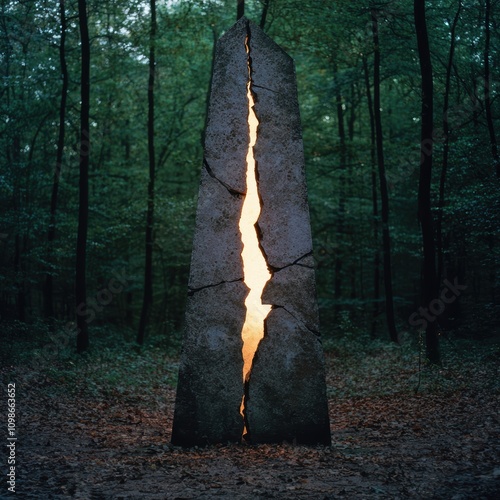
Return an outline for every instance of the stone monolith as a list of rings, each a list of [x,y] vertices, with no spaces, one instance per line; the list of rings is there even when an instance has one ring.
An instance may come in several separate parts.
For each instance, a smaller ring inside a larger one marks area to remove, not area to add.
[[[241,18],[217,43],[205,137],[205,148],[198,202],[190,275],[185,327],[172,435],[173,444],[187,446],[240,441],[246,428],[245,439],[253,443],[277,443],[285,441],[307,444],[330,444],[330,434],[323,354],[319,332],[311,235],[304,168],[304,159],[294,64],[292,59],[259,28],[245,18]],[[249,290],[244,281],[241,234],[238,226],[246,191],[246,157],[249,141],[247,85],[250,73],[250,90],[255,100],[254,110],[259,122],[256,142],[253,150],[261,209],[256,228],[261,250],[272,275],[261,295],[263,303],[273,306],[264,322],[264,336],[258,345],[247,381],[243,383],[242,330],[246,312],[244,300]]]

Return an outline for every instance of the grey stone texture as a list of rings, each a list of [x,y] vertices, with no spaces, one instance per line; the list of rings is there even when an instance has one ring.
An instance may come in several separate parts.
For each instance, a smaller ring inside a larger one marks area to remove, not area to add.
[[[232,189],[241,193],[246,192],[246,159],[249,138],[247,88],[248,75],[247,56],[244,42],[247,34],[247,27],[245,21],[236,23],[217,43],[213,70],[211,91],[205,136],[204,155],[214,175]]]
[[[249,381],[246,388],[246,415],[249,440],[254,443],[277,443],[285,441],[302,444],[330,444],[330,433],[322,348],[316,334],[310,331],[284,308],[274,308],[265,320],[266,328],[265,335],[259,346],[255,356]]]
[[[249,290],[243,282],[242,249],[241,235],[238,227],[243,201],[246,184],[246,157],[249,139],[247,90],[248,70],[245,46],[246,23],[239,23],[217,42],[207,125],[205,135],[205,155],[201,173],[193,248],[188,288],[189,292],[172,433],[172,444],[184,446],[204,445],[214,443],[240,441],[243,431],[243,420],[240,414],[240,407],[244,391],[242,377],[243,366],[241,333],[246,313],[244,301]]]
[[[256,26],[250,22],[250,47],[252,88],[255,98],[255,111],[259,124],[254,152],[258,172],[259,186],[262,208],[258,223],[261,233],[261,243],[269,265],[273,268],[281,268],[312,252],[312,244],[305,177],[303,147],[297,93],[295,70],[293,61],[286,53]]]
[[[256,26],[249,23],[252,91],[255,97],[255,111],[259,124],[254,152],[257,166],[262,209],[258,222],[261,244],[269,266],[275,272],[263,291],[263,302],[275,306],[265,321],[265,334],[257,350],[246,389],[245,416],[250,441],[256,443],[289,441],[306,444],[330,444],[330,434],[323,352],[318,333],[319,325],[315,285],[314,266],[305,174],[303,147],[294,63],[291,58]]]
[[[262,296],[263,303],[283,307],[302,324],[308,329],[317,333],[319,329],[318,318],[318,314],[315,302],[316,291],[315,286],[315,277],[314,268],[303,265],[304,259],[297,263],[274,272],[270,280],[264,289]]]
[[[241,332],[245,317],[244,301],[248,290],[243,282],[239,281],[202,289],[189,296],[187,306],[185,332],[182,349],[172,435],[172,444],[188,447],[225,442],[240,442],[243,431],[243,421],[239,411],[243,393],[242,368],[243,370]]]
[[[241,253],[243,248],[240,231],[238,225],[243,203],[243,196],[232,194],[215,178],[210,176],[205,166],[201,173],[197,212],[190,271],[188,286],[190,291],[224,282],[228,282],[243,278],[243,273]]]
[[[255,443],[292,442],[307,444],[330,444],[330,434],[323,354],[318,332],[318,316],[302,141],[294,64],[291,58],[254,24],[242,17],[217,43],[205,141],[205,155],[201,178],[189,284],[189,292],[172,438],[174,444],[189,446],[241,440],[244,422],[238,410],[245,392],[245,421],[248,440]],[[245,49],[245,39],[248,35],[250,50],[251,84],[259,126],[254,152],[262,209],[257,225],[260,243],[272,276],[263,292],[262,301],[274,306],[265,321],[265,333],[255,355],[249,379],[243,388],[242,373],[241,332],[245,317],[244,301],[248,291],[242,280],[241,237],[238,226],[245,190],[246,157],[249,139],[246,87],[248,76],[248,56]]]

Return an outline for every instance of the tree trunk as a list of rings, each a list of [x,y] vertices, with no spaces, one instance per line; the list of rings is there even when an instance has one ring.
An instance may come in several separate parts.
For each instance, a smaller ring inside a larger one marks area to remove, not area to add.
[[[347,116],[346,114],[347,132],[347,137],[349,141],[349,147],[346,148],[346,187],[344,195],[345,200],[353,197],[353,167],[354,163],[353,152],[356,150],[353,144],[354,134],[354,128],[356,116],[355,109],[355,88],[353,83],[351,82],[349,93],[349,111]],[[355,255],[352,255],[350,259],[348,272],[350,280],[350,297],[353,301],[357,296],[356,283],[356,275],[357,269]],[[355,230],[349,222],[345,228],[349,241],[349,246],[353,249],[357,247],[355,239]]]
[[[371,13],[374,50],[374,119],[376,135],[376,147],[379,176],[381,200],[382,229],[383,251],[383,266],[385,293],[385,304],[387,325],[390,339],[395,342],[398,342],[398,335],[395,323],[393,297],[391,259],[391,243],[389,225],[389,199],[385,168],[383,145],[382,123],[380,110],[381,106],[380,99],[380,53],[378,31],[378,22],[376,9],[372,9]]]
[[[421,73],[422,108],[421,113],[421,144],[419,190],[418,195],[418,217],[422,232],[423,246],[422,308],[428,308],[437,295],[434,232],[431,208],[431,179],[433,158],[432,154],[433,146],[432,134],[433,130],[433,81],[431,57],[426,24],[425,0],[414,0],[414,16]],[[427,321],[426,330],[426,350],[429,361],[436,364],[440,362],[439,342],[436,321]]]
[[[339,200],[336,239],[339,243],[344,234],[345,210],[345,172],[347,160],[347,154],[346,137],[344,123],[344,116],[342,104],[342,96],[337,79],[337,74],[338,70],[335,62],[334,69],[334,80],[336,88],[336,103],[338,130],[338,135],[340,147],[340,167],[339,190]],[[334,311],[334,318],[337,318],[339,310],[339,303],[342,293],[342,257],[337,249],[335,264],[334,289],[336,303]]]
[[[125,125],[126,133],[124,139],[124,153],[125,167],[127,170],[132,167],[131,158],[131,153],[130,124],[130,120],[127,118]],[[133,328],[134,321],[133,302],[133,293],[130,289],[126,291],[125,300],[125,320],[128,327]],[[130,265],[130,245],[127,245],[126,257],[127,265]],[[128,182],[128,196],[132,196],[132,189],[131,182]]]
[[[484,103],[491,148],[495,171],[497,176],[500,177],[500,160],[492,115],[491,104],[491,89],[490,66],[489,60],[490,56],[490,24],[491,0],[486,0],[485,11],[485,39],[484,62]]]
[[[25,235],[21,235],[23,225],[21,223],[23,211],[27,211],[26,203],[23,206],[22,183],[22,161],[21,157],[22,131],[22,127],[21,116],[14,116],[11,125],[13,130],[12,145],[12,161],[16,171],[14,178],[13,201],[13,205],[17,220],[17,225],[15,239],[14,266],[16,284],[17,288],[16,303],[19,322],[26,322],[26,299],[25,272],[23,260],[22,256],[23,252],[22,245]],[[23,80],[25,79],[27,46],[23,43],[22,47],[23,55]],[[19,103],[24,103],[24,87],[23,87],[18,98]]]
[[[48,253],[47,260],[50,266],[52,262],[53,244],[55,238],[56,224],[56,215],[60,174],[62,166],[65,137],[65,121],[66,107],[69,79],[65,53],[66,27],[65,0],[60,0],[60,11],[61,33],[59,51],[62,80],[61,96],[59,112],[59,131],[56,156],[56,163],[54,171],[50,210],[50,217],[48,233]],[[50,269],[46,275],[44,291],[45,318],[54,318],[53,293],[53,276]]]
[[[373,307],[371,325],[371,337],[374,338],[376,333],[376,325],[379,312],[380,288],[380,254],[379,247],[378,222],[379,215],[378,211],[377,188],[376,180],[377,174],[375,152],[376,145],[374,115],[372,98],[369,77],[369,73],[367,59],[363,54],[363,65],[366,89],[366,94],[369,114],[370,132],[370,148],[371,170],[372,203],[373,223],[374,258],[373,291]]]
[[[263,31],[265,29],[265,25],[268,11],[270,3],[270,0],[264,0],[264,3],[261,18],[260,23],[260,27]]]
[[[355,83],[351,82],[350,89],[350,102],[348,124],[348,133],[349,141],[353,143],[354,133],[354,128],[356,117],[356,112],[354,104],[355,100],[355,89],[354,84]],[[351,161],[348,163],[351,165]]]
[[[237,20],[244,16],[245,8],[245,4],[244,0],[237,0]]]
[[[156,16],[156,0],[150,0],[151,19],[150,30],[149,76],[148,83],[148,145],[149,167],[148,197],[146,223],[145,254],[145,265],[144,288],[143,302],[137,338],[138,345],[142,345],[144,341],[146,327],[149,321],[153,297],[153,272],[152,268],[153,254],[153,233],[154,211],[154,195],[155,173],[155,149],[154,136],[155,132],[154,101],[155,67],[155,49],[157,25]]]
[[[89,117],[90,101],[90,43],[88,29],[87,9],[86,0],[78,0],[79,23],[81,42],[81,104],[80,127],[79,168],[79,201],[78,230],[76,254],[76,267],[75,296],[77,308],[82,304],[86,304],[86,252],[88,221],[88,200],[89,196],[88,185],[89,156],[90,152]],[[77,351],[82,352],[86,350],[89,344],[88,329],[86,319],[83,315],[77,313],[77,326],[78,330],[77,343]]]
[[[437,283],[440,283],[443,276],[443,249],[442,222],[444,206],[445,184],[448,165],[449,147],[449,138],[450,130],[448,118],[449,97],[450,93],[451,75],[453,67],[453,59],[456,41],[455,38],[455,32],[462,8],[461,0],[459,0],[458,10],[457,11],[451,27],[451,39],[446,74],[445,90],[443,108],[443,134],[444,134],[442,167],[441,171],[439,189],[439,197],[436,227],[437,253],[437,259],[438,263],[437,270]]]
[[[498,286],[496,277],[497,273],[497,267],[494,262],[494,264],[490,266],[489,272],[490,298],[491,304],[497,304],[497,292]],[[489,254],[491,255],[495,255],[495,234],[489,234],[487,238]]]
[[[21,233],[20,232],[22,227],[20,223],[21,217],[22,200],[21,195],[21,172],[20,168],[21,158],[21,140],[16,129],[12,144],[12,158],[13,164],[17,171],[14,178],[13,201],[13,207],[16,214],[17,222],[17,231],[15,235],[14,254],[14,268],[16,284],[17,288],[16,299],[17,316],[19,321],[23,322],[26,320],[25,307],[26,306],[25,295],[24,275],[22,267]],[[14,126],[18,127],[17,122]]]
[[[205,148],[205,135],[207,127],[209,110],[211,89],[212,85],[213,77],[213,71],[218,35],[217,31],[214,24],[212,27],[212,47],[211,64],[210,77],[208,86],[207,91],[205,103],[205,115],[204,126],[201,135],[201,144],[204,151]]]

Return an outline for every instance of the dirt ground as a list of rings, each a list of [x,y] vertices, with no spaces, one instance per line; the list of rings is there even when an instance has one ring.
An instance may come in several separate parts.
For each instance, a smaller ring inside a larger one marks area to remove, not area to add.
[[[175,395],[174,388],[160,387],[155,406],[142,394],[122,392],[104,398],[44,390],[53,382],[48,378],[35,373],[17,372],[18,423],[16,492],[20,499],[180,499],[225,497],[231,499],[295,498],[330,499],[340,498],[421,499],[500,499],[500,409],[498,392],[473,388],[423,394],[405,393],[378,396],[330,397],[332,447],[304,447],[286,443],[278,445],[225,445],[186,450],[169,445]],[[9,497],[8,491],[2,489],[0,498]],[[335,384],[334,376],[329,374],[329,384]]]

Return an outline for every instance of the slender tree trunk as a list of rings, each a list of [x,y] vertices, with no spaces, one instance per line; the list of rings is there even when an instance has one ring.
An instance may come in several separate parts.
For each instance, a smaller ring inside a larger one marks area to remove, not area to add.
[[[363,65],[366,89],[366,94],[369,114],[370,132],[370,148],[371,170],[372,203],[373,223],[374,258],[373,291],[373,306],[371,326],[371,337],[374,338],[376,333],[376,325],[379,312],[380,288],[380,259],[378,227],[378,221],[379,215],[378,211],[377,188],[376,148],[375,129],[373,105],[369,77],[369,73],[367,59],[363,54]]]
[[[53,243],[55,238],[56,226],[56,216],[60,175],[62,166],[65,138],[65,121],[66,107],[69,79],[65,51],[66,29],[65,0],[60,0],[60,12],[61,34],[59,48],[60,64],[62,79],[61,98],[59,112],[59,131],[56,156],[56,163],[54,171],[50,210],[50,217],[48,233],[48,252],[47,261],[52,265]],[[45,283],[44,296],[45,318],[54,318],[53,291],[53,276],[50,270],[46,273]]]
[[[22,176],[21,163],[22,126],[20,120],[21,116],[14,116],[12,121],[10,122],[13,130],[12,149],[12,161],[17,171],[14,178],[13,203],[14,210],[17,215],[18,224],[15,238],[14,269],[16,278],[17,292],[16,303],[19,322],[26,322],[26,301],[25,270],[23,264],[23,250],[22,245],[25,235],[21,235],[21,219],[23,210],[27,211],[27,206],[23,203],[21,174]],[[27,49],[26,44],[23,44],[23,81],[25,76],[26,66],[25,62],[26,60]],[[24,103],[24,86],[17,98],[19,103]]]
[[[28,216],[28,221],[23,238],[22,255],[26,255],[30,248],[30,239],[34,231],[34,227],[36,219],[34,208],[32,204],[32,193],[37,190],[32,185],[33,159],[35,155],[36,147],[36,143],[42,129],[51,113],[49,112],[42,117],[30,142],[28,155],[26,163],[24,198],[24,202]],[[25,306],[28,311],[32,309],[32,298],[34,294],[33,286],[26,288],[25,281],[23,278],[24,300]],[[26,276],[29,276],[31,269],[28,267],[32,260],[27,258],[27,267],[22,266]]]
[[[355,88],[353,83],[351,83],[349,91],[349,111],[346,117],[347,131],[347,137],[349,141],[349,145],[346,152],[346,181],[345,199],[348,199],[353,196],[353,170],[354,160],[353,156],[354,148],[353,142],[354,136],[354,128],[356,116],[355,109]],[[350,280],[350,298],[354,300],[357,296],[356,283],[356,276],[357,268],[355,258],[354,254],[350,260],[348,273]],[[350,248],[356,248],[355,235],[353,228],[351,224],[347,224],[346,231],[349,240]]]
[[[21,277],[21,238],[19,233],[20,223],[21,182],[19,165],[20,159],[20,140],[17,131],[17,122],[16,117],[11,110],[11,93],[14,101],[16,99],[11,87],[11,81],[10,64],[12,53],[12,48],[11,44],[7,42],[5,46],[3,65],[4,70],[3,75],[7,83],[5,91],[5,97],[6,105],[11,126],[13,130],[13,135],[12,144],[9,140],[6,150],[6,158],[8,163],[14,165],[14,180],[12,204],[17,221],[17,230],[14,240],[14,271],[18,289],[14,301],[16,305],[18,318],[21,322],[25,320],[24,288],[24,281]],[[2,20],[3,36],[8,41],[10,37],[8,29],[6,10],[6,2],[2,1],[2,15],[0,18]]]
[[[498,293],[497,292],[498,288],[496,276],[497,274],[497,266],[494,261],[493,265],[491,265],[489,270],[490,298],[491,304],[497,304],[497,297]],[[487,239],[488,243],[489,255],[495,255],[495,242],[496,234],[489,234]]]
[[[348,128],[348,133],[349,141],[352,142],[354,137],[354,128],[356,117],[356,112],[354,104],[355,100],[355,92],[354,83],[351,83],[350,88],[350,101],[351,101],[349,109]],[[351,161],[348,163],[351,164]]]
[[[22,238],[20,232],[21,225],[18,223],[17,231],[15,236],[14,257],[14,268],[17,286],[17,293],[16,302],[18,319],[23,323],[26,319],[26,308],[24,274],[22,266],[22,256],[21,242]],[[19,221],[21,216],[21,206],[22,208],[20,169],[21,155],[21,140],[17,129],[13,138],[12,155],[13,163],[18,171],[15,178],[13,197],[13,206]],[[19,125],[15,124],[16,128]]]
[[[378,22],[376,9],[372,9],[371,13],[374,50],[374,119],[376,135],[376,147],[379,176],[381,200],[382,230],[383,252],[383,268],[385,292],[385,305],[387,325],[390,339],[395,342],[398,342],[398,335],[395,323],[393,297],[391,259],[391,243],[389,225],[389,199],[385,168],[381,114],[380,111],[381,106],[380,99],[380,52],[378,32]]]
[[[270,0],[264,0],[263,8],[260,23],[260,27],[263,31],[265,29],[265,25],[269,7],[270,3]]]
[[[18,282],[17,298],[16,301],[18,317],[19,321],[25,322],[26,318],[25,311],[26,307],[25,294],[24,280],[21,265],[21,238],[19,234],[16,234],[15,241],[15,249],[14,268]]]
[[[124,138],[124,161],[125,167],[128,171],[132,167],[131,158],[131,153],[130,120],[126,119],[125,126],[126,132]],[[128,327],[133,328],[134,319],[133,306],[133,294],[132,290],[128,289],[125,296],[125,320]],[[126,259],[128,266],[130,263],[130,246],[127,245]],[[128,181],[127,196],[131,198],[133,188]]]
[[[237,0],[237,20],[244,16],[245,10],[245,4],[244,0]]]
[[[472,81],[473,97],[472,95],[473,99],[474,104],[475,104],[477,103],[478,95],[477,83],[476,79],[474,75],[475,71],[475,66],[471,64]],[[474,105],[473,112],[473,118],[474,130],[477,134],[478,133],[479,125],[479,117],[478,106]]]
[[[148,198],[146,224],[145,265],[144,290],[143,302],[137,338],[138,344],[142,345],[144,341],[145,332],[149,319],[152,306],[153,294],[153,272],[152,268],[153,254],[154,193],[156,159],[155,161],[155,144],[154,140],[155,128],[155,120],[154,113],[155,109],[154,96],[155,72],[155,51],[157,24],[156,17],[156,0],[150,0],[151,19],[150,32],[149,68],[148,91],[148,145],[149,167]]]
[[[90,44],[88,28],[87,7],[86,0],[78,0],[79,23],[81,42],[81,104],[80,127],[79,168],[80,172],[79,183],[79,201],[78,230],[76,254],[76,267],[75,296],[77,308],[82,304],[86,304],[86,254],[88,219],[88,201],[89,195],[88,180],[90,145],[89,122],[90,98]],[[77,313],[77,326],[78,330],[77,343],[77,352],[83,352],[88,348],[89,342],[88,330],[86,318]]]
[[[489,60],[490,56],[490,24],[491,4],[491,0],[486,0],[485,11],[485,39],[484,62],[484,103],[486,114],[487,123],[490,140],[492,154],[495,171],[497,176],[500,177],[500,159],[492,115],[491,104],[491,89],[490,66]]]
[[[500,178],[500,161],[492,114],[491,105],[491,83],[489,57],[490,53],[490,32],[491,0],[486,0],[485,11],[485,34],[486,32],[484,59],[484,100],[489,134],[496,175]],[[496,303],[497,288],[496,281],[496,266],[492,265],[489,272],[490,286],[490,297],[492,305]],[[495,237],[494,233],[488,236],[488,243],[490,255],[494,255]]]
[[[427,309],[437,295],[434,231],[431,207],[431,179],[433,159],[433,141],[432,137],[433,127],[433,81],[431,57],[426,24],[425,0],[414,0],[414,15],[422,82],[421,86],[422,94],[421,125],[421,146],[420,169],[418,200],[418,217],[422,232],[423,246],[423,256],[422,307]],[[436,364],[440,362],[439,341],[436,321],[428,321],[426,328],[426,350],[429,361]]]
[[[451,79],[451,75],[453,67],[453,59],[456,41],[455,36],[455,32],[462,8],[461,0],[459,0],[458,8],[451,27],[451,38],[448,61],[446,71],[446,75],[445,90],[443,108],[443,134],[444,134],[442,167],[440,176],[438,209],[436,225],[437,257],[438,264],[437,269],[437,283],[440,283],[443,276],[443,247],[442,224],[444,205],[445,187],[448,164],[449,148],[449,138],[450,130],[448,118],[448,113]]]
[[[344,114],[342,104],[342,96],[337,79],[338,72],[337,65],[335,62],[334,69],[334,80],[336,88],[336,103],[338,130],[338,135],[340,147],[340,167],[339,190],[339,202],[338,209],[337,230],[336,238],[339,242],[344,235],[345,211],[345,172],[347,160],[347,154],[346,137],[344,123]],[[334,318],[338,318],[339,306],[338,302],[342,294],[342,256],[337,252],[335,263],[334,290],[336,303],[334,311]]]
[[[205,148],[205,137],[207,126],[209,111],[210,99],[213,77],[213,73],[215,57],[218,34],[214,24],[212,27],[212,49],[211,64],[210,77],[208,86],[207,91],[205,105],[205,114],[204,127],[201,136],[201,144],[204,151]]]

